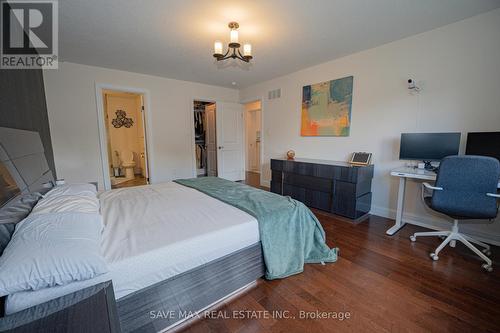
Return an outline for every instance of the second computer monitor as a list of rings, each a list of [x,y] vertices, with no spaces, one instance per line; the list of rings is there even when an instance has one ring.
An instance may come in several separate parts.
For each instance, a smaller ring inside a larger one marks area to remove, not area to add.
[[[459,151],[461,133],[401,133],[400,152],[400,159],[405,160],[437,161],[441,161],[444,157],[452,155],[457,155]]]
[[[500,162],[500,132],[475,132],[473,133],[468,133],[467,138],[466,155],[480,155],[492,157],[497,158]]]

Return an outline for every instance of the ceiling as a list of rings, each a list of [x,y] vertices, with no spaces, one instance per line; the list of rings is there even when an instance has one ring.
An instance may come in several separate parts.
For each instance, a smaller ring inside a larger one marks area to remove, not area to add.
[[[500,7],[500,0],[278,0],[229,1],[205,0],[127,0],[67,0],[59,2],[60,20],[60,59],[66,61],[222,86],[241,88],[327,61],[432,29]],[[252,42],[254,59],[248,66],[232,60],[223,64],[215,62],[212,56],[214,40],[222,40],[226,44],[229,38],[228,22],[234,20],[240,23],[240,42]]]

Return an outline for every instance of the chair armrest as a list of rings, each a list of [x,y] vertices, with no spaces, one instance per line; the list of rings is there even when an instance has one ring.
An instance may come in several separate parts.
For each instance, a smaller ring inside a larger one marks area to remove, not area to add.
[[[439,187],[431,186],[429,183],[425,182],[423,184],[422,182],[421,192],[421,196],[422,202],[425,202],[425,198],[428,197],[432,196],[431,192],[435,190],[443,190],[443,188]]]
[[[433,190],[443,190],[443,188],[441,187],[432,186],[429,184],[425,182],[422,184],[426,189]]]
[[[496,198],[500,198],[500,194],[486,193],[486,195],[492,197]]]

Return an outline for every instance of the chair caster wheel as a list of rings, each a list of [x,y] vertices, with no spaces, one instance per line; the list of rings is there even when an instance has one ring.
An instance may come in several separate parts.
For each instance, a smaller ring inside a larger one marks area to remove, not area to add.
[[[430,257],[435,261],[437,261],[439,259],[438,255],[437,255],[434,253],[430,253]]]
[[[491,254],[491,253],[490,249],[483,249],[482,252],[484,254],[487,256],[490,256]]]
[[[484,269],[488,272],[492,272],[493,270],[493,269],[492,265],[484,264],[482,266],[483,270]]]
[[[416,241],[416,237],[414,235],[410,236],[410,238],[411,242],[415,242]]]

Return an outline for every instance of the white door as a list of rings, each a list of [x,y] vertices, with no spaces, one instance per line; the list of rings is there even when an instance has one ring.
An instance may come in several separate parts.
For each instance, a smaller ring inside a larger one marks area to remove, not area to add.
[[[211,104],[206,106],[205,111],[206,122],[207,126],[205,134],[205,138],[207,157],[207,176],[217,176],[217,152],[216,129],[216,104]]]
[[[217,129],[217,148],[218,176],[229,180],[236,181],[245,179],[244,166],[244,150],[243,137],[244,133],[243,110],[243,105],[236,103],[221,103],[217,102],[217,115],[216,119]]]

